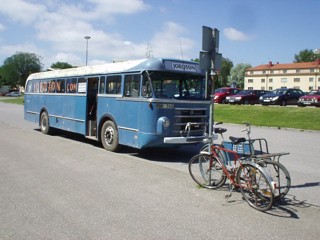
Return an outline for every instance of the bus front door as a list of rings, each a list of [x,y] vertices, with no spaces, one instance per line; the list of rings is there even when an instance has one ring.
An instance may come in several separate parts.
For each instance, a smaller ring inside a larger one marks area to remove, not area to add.
[[[99,78],[88,78],[88,82],[87,101],[87,114],[86,119],[87,125],[86,123],[87,128],[86,132],[88,137],[95,137],[97,136],[96,127],[97,105],[97,98],[98,82]]]

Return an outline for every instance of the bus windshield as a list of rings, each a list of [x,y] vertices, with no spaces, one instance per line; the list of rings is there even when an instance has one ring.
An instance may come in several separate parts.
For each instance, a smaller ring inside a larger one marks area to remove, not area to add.
[[[197,76],[190,74],[165,73],[165,72],[152,72],[148,74],[151,81],[153,91],[152,95],[156,98],[165,98],[187,100],[205,100],[205,82],[203,76]]]

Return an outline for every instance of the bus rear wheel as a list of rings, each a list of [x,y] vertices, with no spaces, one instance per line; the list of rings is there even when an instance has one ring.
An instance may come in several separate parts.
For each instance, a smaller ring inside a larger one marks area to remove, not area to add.
[[[114,123],[111,121],[106,121],[103,125],[101,129],[101,141],[103,146],[106,150],[114,152],[118,150],[119,146],[118,139],[118,132],[116,128]]]
[[[47,112],[46,113],[45,111],[41,113],[40,122],[40,128],[42,133],[45,134],[49,134],[50,132],[49,122],[49,118]]]

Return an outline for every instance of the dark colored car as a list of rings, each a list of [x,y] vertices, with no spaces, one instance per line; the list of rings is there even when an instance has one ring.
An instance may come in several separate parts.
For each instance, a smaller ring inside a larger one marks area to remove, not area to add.
[[[282,106],[291,105],[296,105],[298,101],[299,98],[305,94],[302,90],[298,89],[290,88],[278,88],[280,89],[276,89],[269,93],[264,95],[259,98],[259,102],[263,105],[278,105]]]
[[[226,102],[230,104],[258,104],[260,96],[264,95],[265,94],[270,93],[270,91],[262,90],[241,90],[241,91],[234,95],[228,96],[226,98]]]
[[[6,94],[4,95],[6,96],[17,97],[21,96],[21,93],[19,92],[11,92]]]
[[[308,93],[308,94],[303,96],[299,98],[298,102],[298,106],[302,107],[307,106],[313,106],[320,107],[320,90],[313,90]]]
[[[229,96],[237,93],[241,90],[237,88],[226,87],[222,87],[215,90],[214,99],[214,103],[220,103],[224,104],[227,96]]]

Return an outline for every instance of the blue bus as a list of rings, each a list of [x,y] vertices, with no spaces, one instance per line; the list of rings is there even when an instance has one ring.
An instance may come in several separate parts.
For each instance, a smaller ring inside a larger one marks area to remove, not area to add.
[[[88,138],[101,142],[105,149],[111,151],[117,151],[121,145],[129,146],[139,149],[151,147],[158,147],[166,145],[164,138],[183,137],[186,124],[190,122],[194,123],[188,134],[195,137],[204,135],[209,118],[210,98],[208,97],[204,74],[199,68],[199,63],[174,59],[154,58],[140,60],[117,62],[94,66],[88,66],[43,72],[31,74],[26,81],[24,107],[24,119],[39,124],[42,133],[48,134],[55,129],[60,129],[81,134]]]

